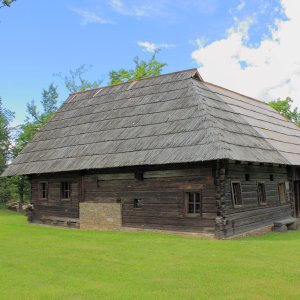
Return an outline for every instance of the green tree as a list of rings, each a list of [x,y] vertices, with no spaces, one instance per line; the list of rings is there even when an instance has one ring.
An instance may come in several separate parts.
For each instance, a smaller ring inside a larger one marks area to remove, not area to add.
[[[42,91],[42,97],[40,102],[43,110],[40,113],[38,110],[34,100],[31,101],[31,103],[27,103],[27,111],[29,115],[28,117],[27,115],[27,121],[31,119],[34,121],[38,121],[40,123],[45,124],[53,115],[57,110],[58,100],[57,102],[58,96],[57,87],[56,85],[55,87],[53,83],[51,83],[46,91],[44,88]]]
[[[300,126],[300,113],[299,113],[297,108],[292,109],[292,105],[293,101],[290,97],[286,97],[285,101],[279,98],[279,99],[272,101],[269,102],[269,105],[281,114],[293,122]]]
[[[0,175],[4,171],[11,157],[11,139],[12,129],[10,125],[14,115],[11,111],[4,108],[3,106],[1,96],[0,98]],[[12,191],[9,187],[9,179],[5,178],[0,178],[0,204],[6,203],[10,199],[12,195]]]
[[[51,115],[57,111],[58,107],[57,108],[58,103],[57,101],[58,97],[57,86],[54,86],[54,84],[52,82],[49,86],[48,90],[43,89],[42,92],[42,97],[41,102],[44,112],[44,114]]]
[[[100,86],[102,82],[101,80],[93,81],[92,82],[84,78],[84,74],[88,72],[91,68],[91,66],[87,67],[87,66],[83,64],[74,70],[71,69],[68,76],[63,76],[62,73],[57,73],[53,75],[56,76],[63,80],[65,86],[70,93],[74,93],[100,87]]]
[[[41,102],[42,110],[43,111],[39,112],[34,100],[27,104],[27,111],[28,115],[26,116],[25,123],[21,125],[17,128],[17,132],[15,140],[15,144],[13,148],[13,156],[16,157],[33,137],[40,128],[41,128],[51,119],[58,108],[58,96],[57,87],[51,82],[47,90],[43,89],[40,104]]]
[[[17,0],[3,0],[1,1],[2,5],[1,4],[0,8],[6,7],[10,7],[12,3],[16,1]]]
[[[52,82],[47,90],[43,89],[42,94],[41,100],[42,112],[39,112],[36,105],[34,101],[27,104],[27,111],[28,115],[26,118],[25,123],[19,126],[13,149],[13,156],[16,157],[22,150],[32,139],[39,129],[43,127],[53,116],[57,109],[58,102],[57,101],[58,97],[57,88]],[[24,202],[25,198],[29,198],[29,193],[30,189],[28,180],[26,176],[15,176],[13,180],[15,185],[17,188],[19,196],[19,206],[21,207]]]
[[[11,142],[10,140],[12,128],[10,127],[10,123],[14,117],[14,113],[13,113],[9,110],[8,110],[3,107],[2,99],[0,96],[0,171],[1,173],[4,169],[10,157],[10,150]]]
[[[128,69],[130,70],[122,69],[121,69],[117,71],[111,71],[109,74],[110,81],[110,85],[118,84],[121,83],[135,80],[147,77],[155,76],[160,75],[163,69],[167,64],[166,63],[162,63],[157,61],[156,56],[159,52],[157,50],[152,56],[149,61],[141,60],[137,57],[133,58],[134,66],[135,64],[134,69]]]

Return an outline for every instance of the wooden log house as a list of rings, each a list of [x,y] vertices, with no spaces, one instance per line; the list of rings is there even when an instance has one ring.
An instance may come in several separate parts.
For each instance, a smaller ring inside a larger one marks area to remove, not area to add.
[[[34,206],[33,222],[74,227],[108,229],[126,227],[212,233],[218,238],[224,238],[267,226],[283,218],[300,215],[300,131],[298,127],[275,111],[265,103],[203,81],[197,69],[193,69],[95,89],[70,95],[51,121],[39,131],[33,139],[5,171],[1,176],[28,175],[32,190],[32,202]]]

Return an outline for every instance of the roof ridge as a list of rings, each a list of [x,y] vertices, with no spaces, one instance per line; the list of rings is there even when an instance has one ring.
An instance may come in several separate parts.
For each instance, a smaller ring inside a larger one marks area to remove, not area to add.
[[[197,101],[199,101],[199,96],[202,100],[203,106],[203,108],[208,116],[210,122],[213,126],[209,128],[213,128],[217,131],[217,135],[219,138],[220,139],[213,142],[215,143],[220,143],[220,144],[226,152],[230,151],[230,147],[226,144],[228,144],[225,139],[224,134],[220,127],[217,124],[216,117],[210,113],[208,103],[207,105],[206,100],[203,95],[199,94],[198,91],[198,90],[194,80],[192,83],[192,87],[194,92],[196,96]]]
[[[256,101],[265,105],[269,105],[267,103],[261,100],[259,100],[257,99],[246,95],[235,91],[227,88],[225,88],[221,86],[210,82],[204,81],[204,83],[209,85],[214,86],[218,88],[222,89],[226,91],[232,92],[233,93],[247,98],[252,100]]]
[[[130,84],[133,82],[135,82],[145,80],[149,80],[149,79],[161,77],[171,75],[187,72],[190,72],[195,71],[195,72],[192,77],[196,75],[196,73],[198,77],[203,80],[197,68],[192,68],[184,70],[178,71],[177,71],[164,74],[160,74],[160,75],[144,77],[139,79],[132,80],[126,81],[128,82],[123,82],[116,84],[111,85],[107,85],[95,88],[77,92],[69,94],[69,96],[85,93],[92,91],[95,91],[101,89],[118,86],[123,85]]]

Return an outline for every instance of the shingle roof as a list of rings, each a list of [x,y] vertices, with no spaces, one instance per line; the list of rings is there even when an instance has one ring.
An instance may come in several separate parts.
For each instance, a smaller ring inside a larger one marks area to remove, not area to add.
[[[101,88],[71,95],[50,122],[42,128],[5,171],[4,176],[118,167],[207,161],[218,159],[227,159],[257,162],[300,165],[300,129],[264,103],[208,83],[204,82],[196,69],[192,69],[108,87]]]

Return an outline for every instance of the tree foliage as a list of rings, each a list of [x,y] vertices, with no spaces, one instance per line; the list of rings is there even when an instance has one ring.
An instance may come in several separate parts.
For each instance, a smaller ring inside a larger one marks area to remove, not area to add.
[[[100,86],[102,82],[101,80],[94,81],[90,81],[85,78],[84,79],[84,74],[90,70],[91,66],[87,67],[87,66],[83,64],[74,70],[71,69],[68,76],[63,76],[62,73],[53,74],[58,77],[64,81],[65,86],[70,93],[74,93],[91,89],[100,87]]]
[[[4,108],[3,106],[1,96],[0,98],[0,174],[3,172],[9,161],[11,157],[11,142],[12,128],[10,127],[10,123],[15,115],[11,111]],[[5,203],[11,198],[12,194],[11,190],[9,187],[9,179],[5,178],[0,178],[0,204]]]
[[[17,135],[15,139],[15,144],[13,148],[13,156],[16,157],[28,143],[32,140],[34,136],[38,131],[41,128],[52,118],[53,114],[57,111],[58,99],[57,87],[51,82],[47,90],[43,89],[42,92],[41,102],[42,110],[43,111],[39,112],[36,105],[34,101],[27,104],[27,111],[28,115],[26,118],[25,123],[18,127]],[[19,196],[20,207],[26,198],[29,198],[29,183],[26,176],[16,176],[13,178],[13,182],[17,188]]]
[[[163,69],[163,68],[168,64],[157,61],[156,56],[158,52],[157,50],[152,56],[149,61],[141,60],[136,56],[133,60],[135,66],[134,69],[128,69],[130,70],[122,69],[121,69],[117,71],[111,71],[109,74],[110,81],[110,85],[119,84],[119,83],[131,81],[147,77],[155,76],[160,75]]]
[[[3,0],[1,1],[2,5],[0,5],[0,8],[6,7],[10,7],[12,3],[16,1],[17,0]]]
[[[27,103],[27,111],[29,115],[28,117],[27,115],[27,122],[29,118],[30,119],[34,121],[39,121],[43,123],[49,119],[56,112],[58,107],[57,108],[58,102],[57,103],[58,96],[57,87],[56,85],[55,87],[53,83],[51,83],[46,91],[44,88],[42,91],[42,96],[40,101],[43,111],[39,112],[36,105],[34,100],[31,101],[31,103]]]
[[[13,149],[13,156],[16,157],[20,152],[34,136],[39,129],[41,128],[51,119],[58,108],[58,96],[57,87],[51,82],[47,90],[43,89],[40,104],[41,102],[42,110],[43,111],[39,112],[37,106],[34,100],[27,104],[27,111],[28,115],[26,117],[25,123],[21,125],[17,128],[17,132],[15,142]]]
[[[48,90],[43,89],[42,92],[42,97],[41,102],[44,112],[44,114],[49,115],[51,115],[57,111],[58,107],[57,108],[58,102],[57,104],[58,95],[57,88],[52,82],[49,86]]]
[[[292,105],[293,101],[290,97],[286,97],[285,101],[279,98],[279,99],[272,101],[269,102],[269,105],[281,114],[293,122],[300,126],[300,113],[299,113],[297,108],[292,109]]]
[[[11,111],[4,108],[3,106],[1,96],[0,98],[0,172],[4,172],[3,171],[7,163],[10,158],[11,138],[12,128],[10,127],[10,123],[13,119],[14,115]]]

